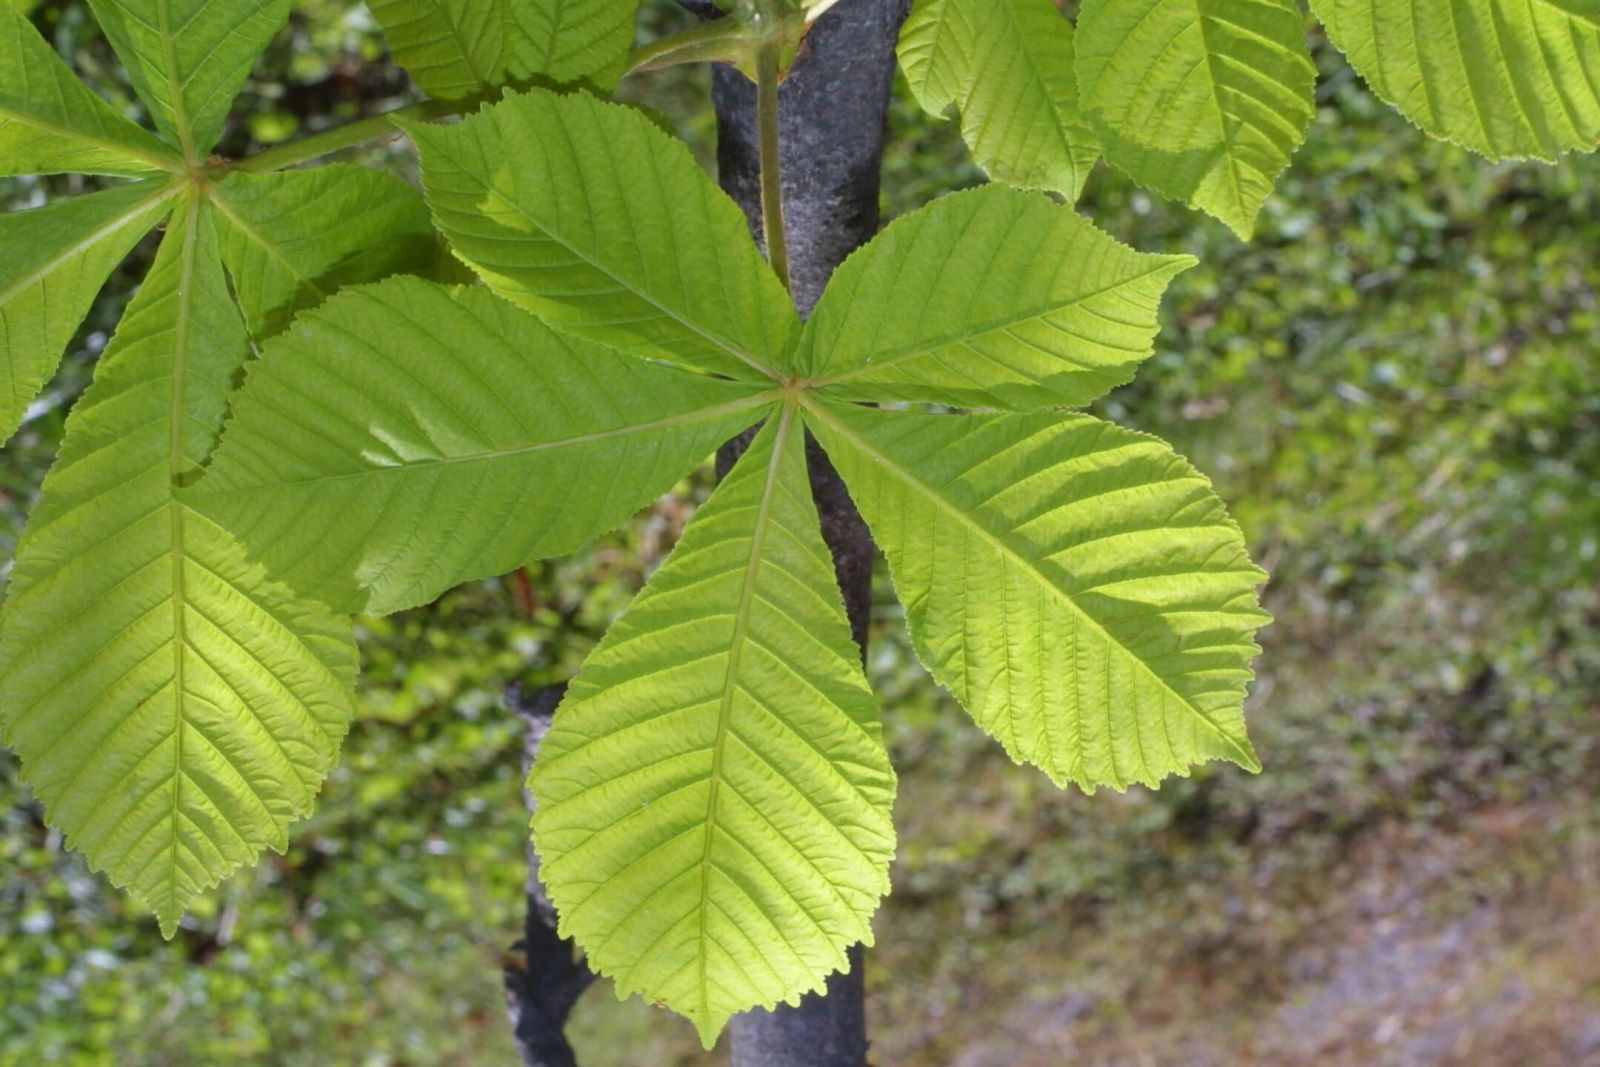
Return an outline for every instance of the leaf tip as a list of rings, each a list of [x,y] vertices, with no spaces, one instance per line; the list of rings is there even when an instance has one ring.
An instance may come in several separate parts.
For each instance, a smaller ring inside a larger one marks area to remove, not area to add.
[[[155,909],[155,915],[162,938],[169,942],[174,939],[180,926],[183,915],[183,910],[175,905],[170,905]]]
[[[1263,764],[1247,735],[1235,737],[1230,734],[1227,738],[1231,752],[1223,757],[1253,776],[1263,772]]]
[[[692,1019],[704,1051],[712,1051],[727,1021],[727,1016],[723,1015],[720,1019],[712,1015],[704,1015],[698,1014]]]

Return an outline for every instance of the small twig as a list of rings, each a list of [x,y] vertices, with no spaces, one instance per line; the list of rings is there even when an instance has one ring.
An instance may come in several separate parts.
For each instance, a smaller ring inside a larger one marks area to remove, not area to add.
[[[671,66],[697,62],[738,61],[746,52],[744,28],[729,18],[716,18],[679,33],[657,39],[634,50],[628,61],[627,75],[658,70]]]

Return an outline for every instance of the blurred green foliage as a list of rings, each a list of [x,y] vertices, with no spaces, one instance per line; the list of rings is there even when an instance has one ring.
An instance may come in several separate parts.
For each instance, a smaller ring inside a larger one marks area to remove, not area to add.
[[[1151,199],[1102,166],[1082,210],[1141,248],[1195,252],[1204,265],[1177,283],[1156,359],[1104,408],[1123,424],[1162,433],[1212,475],[1275,577],[1268,599],[1276,615],[1249,710],[1267,773],[1207,770],[1160,791],[1085,799],[1011,766],[915,666],[884,577],[872,664],[903,783],[901,856],[874,963],[875,1029],[889,1062],[944,1063],[999,1010],[954,1022],[964,998],[1073,983],[1131,998],[1141,961],[1223,959],[1246,980],[1268,972],[1320,916],[1330,877],[1355,845],[1395,828],[1442,835],[1488,807],[1577,806],[1533,844],[1537,863],[1561,864],[1569,835],[1600,814],[1592,798],[1600,757],[1600,545],[1600,159],[1579,158],[1553,168],[1490,165],[1420,135],[1367,93],[1328,48],[1318,47],[1323,76],[1317,125],[1249,246],[1199,216]],[[0,752],[0,1064],[471,1064],[509,1061],[498,969],[520,923],[525,819],[519,789],[520,727],[499,704],[505,683],[565,678],[673,541],[705,479],[573,559],[458,590],[428,609],[364,624],[363,711],[317,815],[299,829],[287,853],[230,883],[167,944],[43,824],[8,755]],[[303,0],[242,98],[229,155],[409,100],[364,9],[345,0]],[[58,378],[0,464],[0,553],[8,555],[76,397],[150,252],[144,248],[111,283]],[[896,100],[885,186],[891,215],[978,180],[952,125],[929,120],[905,97]],[[591,992],[576,1026],[589,1063],[668,1063],[690,1054],[692,1036],[661,1014]],[[124,108],[133,103],[78,0],[46,0],[35,17],[81,72]],[[712,125],[703,74],[650,76],[627,90],[659,111],[707,158]],[[0,184],[0,198],[16,209],[79,186],[78,178]],[[361,149],[354,158],[410,173],[403,145]],[[1121,956],[1067,954],[1112,930]],[[678,16],[647,7],[657,31]]]

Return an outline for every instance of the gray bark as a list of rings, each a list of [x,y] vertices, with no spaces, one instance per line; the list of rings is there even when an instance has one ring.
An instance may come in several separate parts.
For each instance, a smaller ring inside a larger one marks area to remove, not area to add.
[[[810,313],[836,266],[878,232],[881,156],[899,31],[911,0],[843,0],[814,27],[780,93],[782,172],[793,300],[803,316]],[[849,949],[850,973],[830,975],[825,995],[809,995],[797,1006],[743,1013],[732,1021],[734,1067],[866,1067],[867,1047],[862,945]],[[529,849],[526,930],[520,946],[526,963],[506,967],[506,995],[518,1049],[525,1067],[574,1067],[573,1053],[562,1032],[574,1002],[593,979],[569,943],[556,937],[554,912],[538,878],[538,858]],[[840,477],[815,442],[807,440],[811,483],[854,638],[866,656],[875,546]],[[760,173],[754,85],[737,72],[718,66],[712,86],[719,127],[719,180],[745,211],[757,241],[761,241]],[[525,695],[514,688],[507,701],[528,723],[526,759],[530,766],[563,692],[560,686]],[[747,433],[719,451],[718,474],[725,474],[750,441]],[[683,0],[684,6],[710,16],[716,9],[702,0]]]
[[[504,968],[504,987],[514,1040],[524,1067],[577,1067],[574,1053],[564,1034],[565,1023],[580,994],[595,980],[570,942],[557,936],[555,911],[539,879],[539,860],[530,842],[527,851],[525,936],[513,947],[512,961]],[[526,729],[523,766],[524,781],[565,691],[565,686],[549,686],[527,694],[517,685],[507,692],[507,705],[523,719]],[[535,801],[524,789],[525,802],[531,815]]]

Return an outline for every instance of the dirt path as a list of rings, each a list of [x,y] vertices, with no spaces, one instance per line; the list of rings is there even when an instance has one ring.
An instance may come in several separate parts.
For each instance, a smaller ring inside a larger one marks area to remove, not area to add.
[[[1151,967],[1119,1002],[1081,992],[1022,995],[1004,1017],[979,1025],[993,991],[969,990],[968,1011],[943,1026],[977,1031],[939,1049],[929,1044],[891,1040],[878,1056],[882,1067],[950,1064],[954,1067],[1060,1067],[1067,1064],[1194,1067],[1305,1064],[1336,1067],[1600,1067],[1600,855],[1589,837],[1563,841],[1557,851],[1530,858],[1518,848],[1545,833],[1561,813],[1545,809],[1485,813],[1450,835],[1436,832],[1421,841],[1381,832],[1360,844],[1314,903],[1311,920],[1282,946],[1281,958],[1219,975],[1151,945]],[[1093,962],[1097,951],[1086,945],[1063,956]]]

